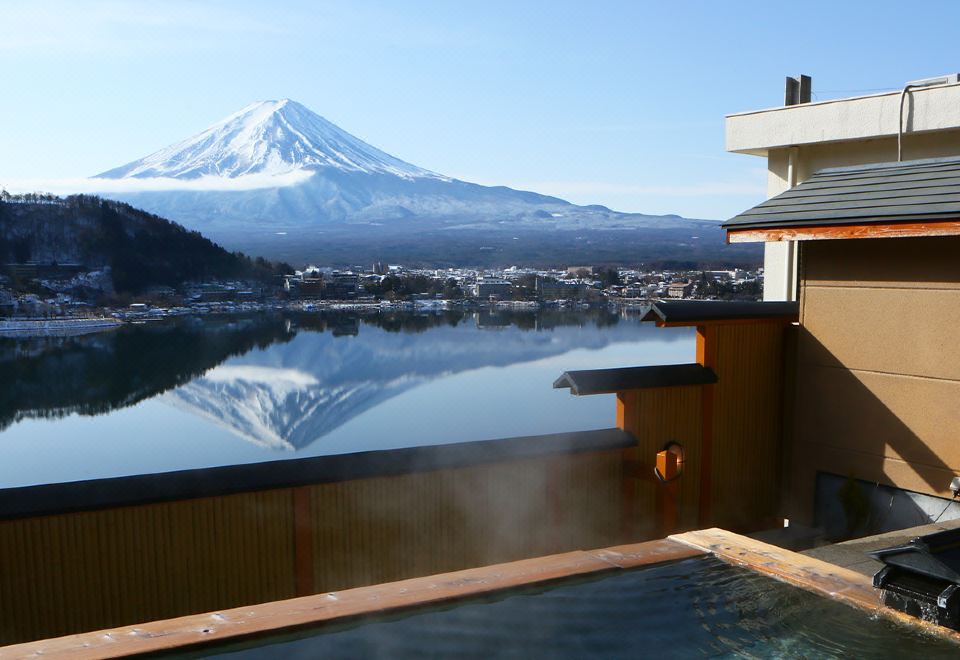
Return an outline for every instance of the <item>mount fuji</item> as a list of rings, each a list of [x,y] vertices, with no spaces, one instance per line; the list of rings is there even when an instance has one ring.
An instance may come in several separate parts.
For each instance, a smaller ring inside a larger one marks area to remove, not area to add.
[[[327,170],[360,174],[386,174],[409,180],[420,178],[448,179],[399,160],[354,137],[295,101],[284,99],[279,101],[265,101],[254,103],[194,136],[141,159],[98,175],[102,178],[134,178],[167,177],[178,179],[194,179],[204,176],[212,176],[233,178],[255,174],[277,176],[301,170],[316,171]]]
[[[666,216],[618,213],[602,206],[578,206],[558,198],[504,187],[489,187],[462,181],[418,167],[386,153],[352,135],[293,100],[255,102],[192,137],[96,176],[105,194],[198,230],[229,248],[292,261],[321,261],[334,264],[384,260],[441,265],[491,265],[495,264],[663,259],[681,255],[690,260],[715,260],[724,238],[717,222]],[[752,247],[732,247],[725,251],[726,261],[755,261]]]

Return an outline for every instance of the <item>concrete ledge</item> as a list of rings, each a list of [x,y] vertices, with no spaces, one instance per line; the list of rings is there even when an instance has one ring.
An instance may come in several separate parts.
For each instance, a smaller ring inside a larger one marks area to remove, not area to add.
[[[726,151],[766,156],[769,149],[837,141],[865,140],[896,136],[900,99],[900,91],[773,108],[728,115],[726,119]],[[953,84],[911,90],[904,105],[903,125],[905,132],[914,133],[960,129],[960,85]]]

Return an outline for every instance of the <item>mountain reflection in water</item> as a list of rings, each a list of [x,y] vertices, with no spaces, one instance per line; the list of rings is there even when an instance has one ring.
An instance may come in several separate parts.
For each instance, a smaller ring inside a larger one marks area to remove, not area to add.
[[[552,380],[567,369],[692,361],[692,334],[685,329],[657,329],[624,312],[551,310],[542,312],[342,313],[293,314],[192,318],[130,326],[111,333],[68,338],[0,339],[0,453],[10,470],[0,470],[0,486],[277,459],[294,451],[307,455],[612,426],[613,402],[570,401],[569,393],[551,390]],[[21,467],[61,455],[64,450],[86,457],[75,471],[13,477],[18,457]],[[226,449],[225,437],[249,441]]]

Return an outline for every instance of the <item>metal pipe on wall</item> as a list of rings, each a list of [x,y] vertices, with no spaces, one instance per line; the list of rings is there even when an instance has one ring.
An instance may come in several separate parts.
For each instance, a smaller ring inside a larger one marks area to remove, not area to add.
[[[788,272],[784,300],[799,300],[799,280],[797,270],[798,266],[797,259],[797,241],[788,241],[786,259]],[[793,146],[788,149],[787,185],[790,190],[797,185],[797,171],[798,147]]]

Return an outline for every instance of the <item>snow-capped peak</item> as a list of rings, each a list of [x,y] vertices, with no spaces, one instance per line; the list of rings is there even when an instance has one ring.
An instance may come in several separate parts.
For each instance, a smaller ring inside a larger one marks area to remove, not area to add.
[[[98,175],[102,178],[148,178],[157,177],[192,179],[208,176],[231,178],[254,174],[281,175],[300,170],[333,169],[359,173],[396,175],[406,179],[423,178],[446,179],[441,176],[397,159],[351,135],[297,102],[287,99],[255,102],[192,137],[163,149],[141,159]]]

